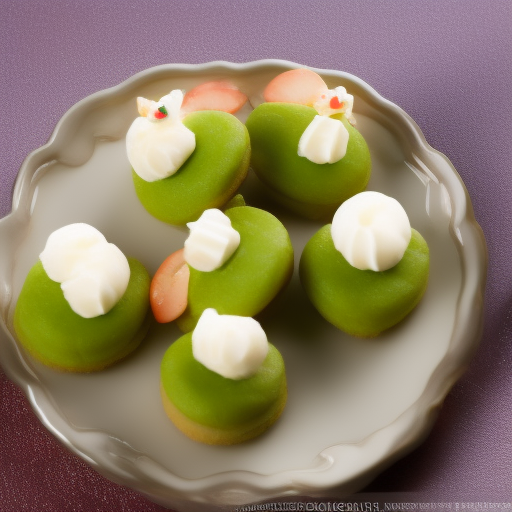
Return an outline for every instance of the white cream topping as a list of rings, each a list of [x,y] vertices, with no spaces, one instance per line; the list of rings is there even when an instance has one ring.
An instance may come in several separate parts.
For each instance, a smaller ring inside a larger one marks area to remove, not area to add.
[[[341,159],[345,156],[349,138],[349,134],[343,123],[338,120],[325,116],[317,115],[306,129],[299,140],[298,155],[318,164],[334,163]]]
[[[192,346],[194,358],[209,369],[227,378],[236,380],[248,378],[256,373],[267,356],[268,350],[268,341],[265,333],[260,324],[254,318],[230,315],[219,315],[215,309],[209,308],[203,312],[192,334]]]
[[[208,272],[218,269],[229,259],[238,247],[240,243],[240,235],[231,225],[230,219],[221,211],[217,209],[209,209],[204,211],[200,218],[197,221],[186,224],[190,229],[190,234],[184,245],[184,256],[185,260],[189,265],[197,270]]]
[[[194,133],[183,124],[180,117],[180,110],[183,99],[183,91],[174,89],[171,93],[161,98],[159,102],[153,102],[142,98],[138,98],[139,111],[145,115],[134,120],[127,133],[126,140],[126,146],[128,159],[135,172],[144,180],[150,182],[166,178],[176,173],[193,152],[196,146]],[[163,106],[167,114],[163,114],[158,110]],[[166,115],[159,120],[156,115]]]
[[[124,255],[114,244],[108,243],[104,236],[92,226],[82,223],[78,223],[65,226],[51,233],[44,249],[40,256],[42,264],[49,278],[61,284],[64,295],[73,311],[84,318],[92,318],[106,313],[115,306],[126,290],[130,277],[130,270],[128,262]]]
[[[324,93],[312,104],[318,113],[303,133],[299,142],[298,155],[318,164],[334,163],[342,159],[346,153],[349,137],[348,131],[340,120],[329,117],[335,114],[344,114],[351,124],[356,124],[352,112],[354,97],[348,93],[342,85]]]
[[[351,265],[361,270],[384,271],[393,267],[401,260],[409,244],[411,237],[411,226],[406,212],[398,201],[379,192],[367,191],[358,194],[345,201],[339,208],[335,214],[332,222],[331,233],[335,247]]]
[[[352,113],[354,99],[353,95],[348,94],[344,86],[339,86],[334,89],[329,90],[320,96],[313,106],[320,115],[327,116],[343,113],[352,125],[356,123]]]

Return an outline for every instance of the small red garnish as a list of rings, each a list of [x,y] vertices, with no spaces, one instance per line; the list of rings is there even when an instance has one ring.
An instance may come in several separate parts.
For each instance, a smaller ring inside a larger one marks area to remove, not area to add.
[[[342,107],[343,103],[340,103],[340,102],[337,96],[333,96],[330,101],[329,106],[330,104],[330,108],[334,110],[339,109]]]
[[[167,117],[168,113],[165,107],[166,106],[162,106],[158,108],[154,115],[155,118],[158,119],[162,119],[166,117]]]

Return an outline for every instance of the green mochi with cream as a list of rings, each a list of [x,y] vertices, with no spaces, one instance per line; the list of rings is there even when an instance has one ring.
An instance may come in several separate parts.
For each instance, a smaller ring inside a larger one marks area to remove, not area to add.
[[[161,363],[161,378],[162,386],[168,398],[179,411],[189,419],[201,425],[222,429],[234,429],[255,422],[262,423],[267,416],[269,420],[281,411],[286,396],[286,379],[284,362],[280,352],[270,343],[268,353],[261,366],[255,374],[248,378],[237,380],[226,378],[207,368],[194,358],[192,348],[192,333],[187,333],[172,344],[166,352]]]
[[[204,310],[213,307],[218,313],[251,317],[261,311],[289,281],[293,270],[293,249],[287,230],[279,220],[271,214],[263,210],[247,206],[232,207],[224,212],[230,220],[232,226],[240,235],[240,244],[230,259],[219,268],[209,272],[199,271],[190,266],[190,275],[188,289],[188,302],[186,310],[176,321],[182,331],[187,332],[193,329]]]
[[[197,219],[205,209],[221,207],[233,196],[247,175],[251,151],[249,136],[244,124],[231,114],[214,110],[189,113],[183,120],[183,124],[195,134],[196,148],[175,174],[160,180],[147,182],[131,170],[137,196],[147,211],[155,217],[170,224],[181,225]]]
[[[260,104],[249,116],[246,123],[251,139],[252,152],[251,166],[276,200],[294,212],[306,217],[319,219],[331,216],[339,205],[348,198],[364,190],[371,175],[371,160],[369,150],[363,137],[347,120],[343,113],[330,116],[342,122],[350,135],[345,156],[335,163],[318,164],[298,155],[299,139],[318,113],[314,108],[304,105],[274,102]]]
[[[27,276],[16,305],[14,320],[15,331],[20,342],[31,355],[48,366],[68,371],[85,372],[99,370],[123,358],[137,347],[145,334],[144,325],[149,306],[149,291],[150,277],[143,265],[135,259],[128,258],[130,277],[127,289],[119,301],[108,313],[92,318],[84,318],[73,311],[65,298],[59,283],[50,279],[40,260],[33,266]]]
[[[412,229],[411,240],[401,260],[393,267],[385,271],[361,270],[351,265],[339,251],[335,248],[331,234],[331,224],[321,228],[307,243],[301,257],[299,269],[301,283],[313,305],[325,319],[340,329],[352,335],[363,337],[373,337],[404,319],[416,306],[426,290],[429,272],[429,250],[426,242],[416,230]]]

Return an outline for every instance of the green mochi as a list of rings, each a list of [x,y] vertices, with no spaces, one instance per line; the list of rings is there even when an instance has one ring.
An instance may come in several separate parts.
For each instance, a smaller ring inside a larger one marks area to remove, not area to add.
[[[283,103],[263,103],[250,114],[246,122],[251,139],[252,152],[250,164],[260,179],[273,193],[274,198],[286,207],[297,213],[310,218],[321,218],[332,214],[343,201],[365,189],[371,175],[371,161],[369,149],[363,137],[346,119],[344,115],[331,116],[341,121],[350,133],[346,154],[341,160],[332,164],[318,164],[298,155],[298,144],[303,133],[317,113],[315,109],[303,105]]]
[[[41,262],[37,262],[28,273],[16,305],[14,320],[15,331],[20,342],[32,356],[49,366],[64,370],[84,372],[100,369],[124,357],[137,347],[142,338],[141,328],[144,323],[149,306],[149,293],[150,277],[143,265],[135,259],[128,258],[130,269],[130,279],[126,292],[116,305],[106,314],[92,318],[86,319],[74,312],[66,300],[59,284],[48,277]]]
[[[190,275],[188,293],[188,304],[184,313],[176,320],[179,327],[184,333],[193,329],[205,308],[215,308],[218,313],[252,317],[265,308],[289,279],[293,270],[293,248],[287,230],[279,220],[271,214],[263,210],[247,206],[229,208],[225,213],[231,221],[233,228],[239,232],[241,240],[238,248],[229,260],[219,269],[209,272],[203,272],[190,267]]]
[[[161,381],[168,398],[186,417],[202,425],[217,428],[227,428],[240,426],[259,418],[275,405],[282,397],[282,393],[286,386],[286,379],[284,362],[278,350],[271,344],[266,358],[254,376],[245,379],[235,380],[224,377],[208,369],[194,358],[192,350],[192,333],[188,333],[174,342],[165,353],[161,365]]]
[[[426,290],[429,271],[429,249],[423,237],[413,228],[410,243],[399,263],[386,271],[359,270],[351,265],[335,247],[331,235],[331,224],[320,229],[307,243],[301,257],[299,269],[301,282],[311,302],[325,319],[340,329],[352,335],[363,337],[373,337],[399,322],[411,312],[418,303]]]
[[[244,124],[231,114],[218,111],[201,111],[188,114],[183,122],[196,136],[196,148],[187,160],[175,174],[165,179],[149,182],[142,179],[132,169],[132,176],[138,198],[149,213],[160,220],[175,225],[181,225],[197,219],[205,209],[221,207],[232,197],[246,177],[249,165],[251,149],[249,136]]]

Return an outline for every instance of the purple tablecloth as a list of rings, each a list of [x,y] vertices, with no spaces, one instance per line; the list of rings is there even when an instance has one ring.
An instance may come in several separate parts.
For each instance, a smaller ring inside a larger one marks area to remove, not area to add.
[[[398,104],[416,120],[431,145],[448,156],[464,180],[489,247],[489,268],[483,341],[468,371],[450,392],[431,435],[422,446],[382,474],[361,495],[396,502],[434,501],[485,506],[512,501],[512,274],[511,270],[512,232],[512,1],[361,1],[219,0],[210,2],[195,0],[147,1],[2,0],[0,23],[1,86],[0,147],[0,217],[10,213],[13,182],[25,156],[46,142],[57,122],[69,107],[91,93],[115,85],[143,69],[165,63],[198,63],[216,60],[243,62],[276,57],[315,67],[348,71],[362,78],[385,97]],[[0,372],[0,510],[7,512],[30,511],[155,511],[163,509],[130,490],[107,481],[66,449],[41,426],[20,391]]]

